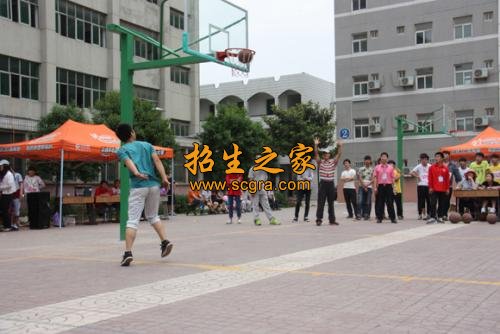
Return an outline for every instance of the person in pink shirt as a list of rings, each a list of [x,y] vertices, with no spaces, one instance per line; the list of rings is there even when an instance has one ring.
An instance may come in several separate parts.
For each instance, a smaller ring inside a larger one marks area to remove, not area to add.
[[[382,222],[386,205],[390,220],[394,224],[398,223],[395,216],[394,203],[393,195],[394,196],[393,188],[394,178],[394,168],[387,163],[389,157],[388,153],[384,152],[380,156],[380,163],[375,167],[373,177],[373,188],[376,196],[375,211],[377,223],[382,223]]]

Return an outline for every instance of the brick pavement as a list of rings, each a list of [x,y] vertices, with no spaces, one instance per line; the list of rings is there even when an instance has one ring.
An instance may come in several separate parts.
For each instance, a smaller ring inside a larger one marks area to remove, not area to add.
[[[277,212],[285,225],[255,227],[251,225],[251,216],[246,214],[243,225],[225,226],[225,216],[188,217],[179,216],[167,224],[175,248],[172,256],[165,261],[159,259],[159,246],[150,228],[142,225],[135,251],[135,266],[121,269],[118,264],[122,246],[117,239],[117,225],[81,226],[61,230],[29,231],[0,235],[0,320],[7,314],[22,315],[21,311],[67,301],[103,293],[163,282],[186,282],[191,275],[204,275],[227,266],[274,258],[297,252],[308,254],[314,249],[330,247],[325,259],[312,266],[300,267],[300,271],[276,274],[264,269],[262,279],[171,303],[167,305],[155,304],[143,310],[133,304],[123,306],[126,311],[123,316],[103,317],[106,310],[84,315],[87,323],[75,321],[76,311],[65,321],[80,325],[60,328],[75,333],[187,333],[391,333],[407,332],[424,333],[500,333],[500,266],[497,260],[500,236],[499,226],[479,223],[465,226],[444,225],[453,229],[361,252],[367,243],[358,240],[383,239],[393,232],[408,234],[414,228],[423,226],[422,222],[409,219],[399,225],[346,221],[339,227],[290,224],[291,209]],[[356,245],[357,252],[336,259],[341,244]],[[57,332],[57,326],[31,329],[33,333]],[[22,322],[24,331],[30,326],[40,326],[44,321]],[[28,332],[0,326],[0,333]],[[236,275],[246,281],[251,274],[239,270]],[[409,218],[414,212],[414,204],[405,208]],[[343,217],[343,205],[338,205],[338,216]],[[290,264],[303,261],[295,258]],[[217,284],[228,282],[222,278]]]

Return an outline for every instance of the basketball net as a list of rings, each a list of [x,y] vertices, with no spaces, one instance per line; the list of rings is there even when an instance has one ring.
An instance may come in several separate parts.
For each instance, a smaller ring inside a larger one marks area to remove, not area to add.
[[[255,51],[245,48],[229,48],[224,51],[220,51],[215,54],[218,60],[237,66],[242,67],[246,67],[249,71],[243,71],[238,69],[234,67],[231,67],[233,77],[247,78],[250,70],[250,65],[252,61],[255,54]]]

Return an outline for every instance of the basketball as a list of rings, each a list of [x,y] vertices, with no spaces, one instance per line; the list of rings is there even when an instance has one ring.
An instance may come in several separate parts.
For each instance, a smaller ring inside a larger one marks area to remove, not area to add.
[[[239,53],[238,55],[238,59],[241,63],[246,64],[250,63],[253,59],[253,57],[255,53],[253,50],[246,49],[242,49]]]
[[[451,223],[456,224],[460,222],[462,218],[460,214],[457,212],[451,212],[449,215],[449,219]]]
[[[471,214],[469,213],[464,213],[462,217],[463,222],[466,224],[470,224],[473,220],[473,218]]]
[[[491,224],[496,224],[497,220],[497,217],[495,213],[489,213],[486,217],[486,221]]]

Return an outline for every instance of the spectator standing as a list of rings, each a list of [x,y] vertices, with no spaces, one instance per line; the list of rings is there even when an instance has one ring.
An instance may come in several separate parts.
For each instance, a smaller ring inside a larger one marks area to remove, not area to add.
[[[397,219],[402,220],[404,219],[403,212],[403,202],[402,195],[401,178],[402,174],[399,168],[398,169],[394,160],[389,160],[389,164],[394,168],[394,186],[393,184],[394,192],[394,201],[396,208]]]
[[[308,189],[301,189],[297,190],[297,196],[296,201],[295,212],[293,221],[294,223],[298,222],[298,218],[301,205],[303,199],[305,198],[305,200],[304,223],[309,221],[308,217],[310,206],[311,188],[310,190],[310,186]],[[309,186],[312,182],[313,178],[313,173],[311,168],[307,168],[303,173],[297,176],[297,182],[309,182]]]
[[[358,191],[358,215],[363,217],[365,220],[369,220],[371,212],[372,193],[373,191],[372,184],[374,168],[373,169],[371,156],[368,155],[364,157],[364,166],[358,169],[358,175],[359,184]]]
[[[356,187],[355,182],[357,174],[355,170],[351,166],[351,161],[348,159],[343,160],[344,170],[341,174],[341,181],[343,181],[343,192],[347,210],[348,212],[348,216],[347,218],[351,219],[355,217],[358,221],[361,218],[358,214],[357,200],[356,191]]]
[[[337,198],[337,191],[335,183],[335,176],[336,170],[342,151],[342,142],[337,142],[338,148],[336,156],[332,159],[329,149],[324,148],[319,150],[318,146],[320,142],[319,138],[314,138],[314,147],[315,159],[317,163],[319,176],[318,199],[318,203],[316,215],[316,222],[317,226],[322,225],[322,222],[325,204],[326,201],[328,205],[329,225],[339,225],[336,221],[334,205],[334,202]],[[323,153],[320,160],[319,153]]]
[[[389,155],[384,151],[380,156],[380,163],[375,167],[373,180],[376,198],[376,202],[375,207],[377,219],[377,223],[382,223],[386,206],[391,223],[396,224],[397,222],[394,207],[394,191],[393,187],[394,181],[394,168],[387,163]]]
[[[426,224],[444,223],[443,217],[446,215],[446,211],[449,206],[449,196],[450,174],[448,167],[444,164],[444,154],[438,151],[435,155],[435,163],[429,169],[429,190],[431,197],[431,216]]]
[[[0,200],[0,207],[1,215],[3,226],[3,232],[18,231],[12,228],[12,222],[11,218],[10,209],[12,205],[13,196],[17,189],[16,181],[15,180],[14,175],[10,169],[10,163],[6,160],[0,160],[0,189],[1,193]]]
[[[425,220],[429,219],[430,215],[430,196],[429,191],[428,176],[430,164],[428,162],[430,157],[425,153],[420,153],[420,163],[412,170],[411,175],[417,178],[417,196],[418,220],[426,219]]]

